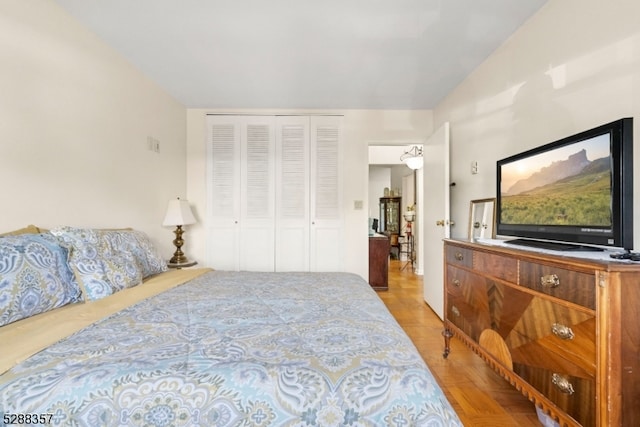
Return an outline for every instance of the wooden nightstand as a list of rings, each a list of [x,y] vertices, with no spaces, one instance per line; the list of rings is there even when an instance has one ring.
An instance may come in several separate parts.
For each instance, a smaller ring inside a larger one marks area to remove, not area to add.
[[[185,263],[167,263],[168,268],[173,268],[178,269],[190,267],[195,266],[197,263],[197,261],[189,261]]]

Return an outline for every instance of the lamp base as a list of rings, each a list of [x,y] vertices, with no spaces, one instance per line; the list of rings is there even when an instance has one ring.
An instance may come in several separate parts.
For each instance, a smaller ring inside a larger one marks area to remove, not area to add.
[[[176,255],[174,252],[174,256],[170,259],[168,263],[171,264],[185,264],[190,262],[188,258],[183,254],[179,255]]]
[[[185,241],[182,238],[183,230],[181,225],[178,225],[174,231],[176,238],[172,241],[176,248],[172,258],[170,259],[168,264],[181,265],[188,264],[190,262],[181,249]]]
[[[170,263],[172,262],[167,263],[167,267],[169,268],[173,268],[178,269],[191,267],[196,265],[197,263],[197,261],[189,261],[185,263]]]

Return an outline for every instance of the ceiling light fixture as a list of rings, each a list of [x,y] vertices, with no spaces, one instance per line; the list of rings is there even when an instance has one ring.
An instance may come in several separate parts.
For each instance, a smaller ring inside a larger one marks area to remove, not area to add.
[[[406,164],[410,169],[414,170],[419,169],[423,167],[423,160],[422,147],[416,146],[412,146],[411,148],[400,156],[400,160]]]

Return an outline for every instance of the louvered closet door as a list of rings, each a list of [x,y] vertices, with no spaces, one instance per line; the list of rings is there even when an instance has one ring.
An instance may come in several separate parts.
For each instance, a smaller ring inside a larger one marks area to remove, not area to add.
[[[251,117],[243,130],[241,157],[242,172],[241,187],[240,266],[240,270],[255,271],[274,271],[275,267],[275,136],[275,117]]]
[[[309,223],[310,201],[309,194],[310,170],[309,117],[297,116],[278,116],[276,122],[276,271],[309,271]]]
[[[341,127],[342,117],[330,116],[310,117],[311,133],[311,217],[310,240],[310,262],[312,271],[343,271],[343,266],[344,240],[342,212],[342,168]]]
[[[206,247],[208,264],[217,269],[230,270],[239,270],[239,247],[240,196],[241,192],[240,175],[241,123],[237,118],[230,116],[208,116],[207,121],[208,128],[207,155],[207,196]]]
[[[275,135],[274,118],[258,116],[222,116],[210,115],[208,119],[208,200],[207,252],[209,256],[209,265],[217,269],[263,271],[273,271],[275,255],[274,223]]]

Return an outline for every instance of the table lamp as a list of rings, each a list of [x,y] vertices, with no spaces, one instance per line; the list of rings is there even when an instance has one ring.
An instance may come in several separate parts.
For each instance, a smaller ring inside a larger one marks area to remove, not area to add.
[[[174,231],[176,238],[172,241],[176,248],[172,258],[170,259],[169,264],[173,264],[177,265],[190,263],[189,261],[181,249],[184,243],[182,238],[183,232],[182,226],[196,223],[190,207],[188,201],[178,198],[175,200],[170,200],[168,205],[166,214],[163,222],[163,226],[177,226]]]

